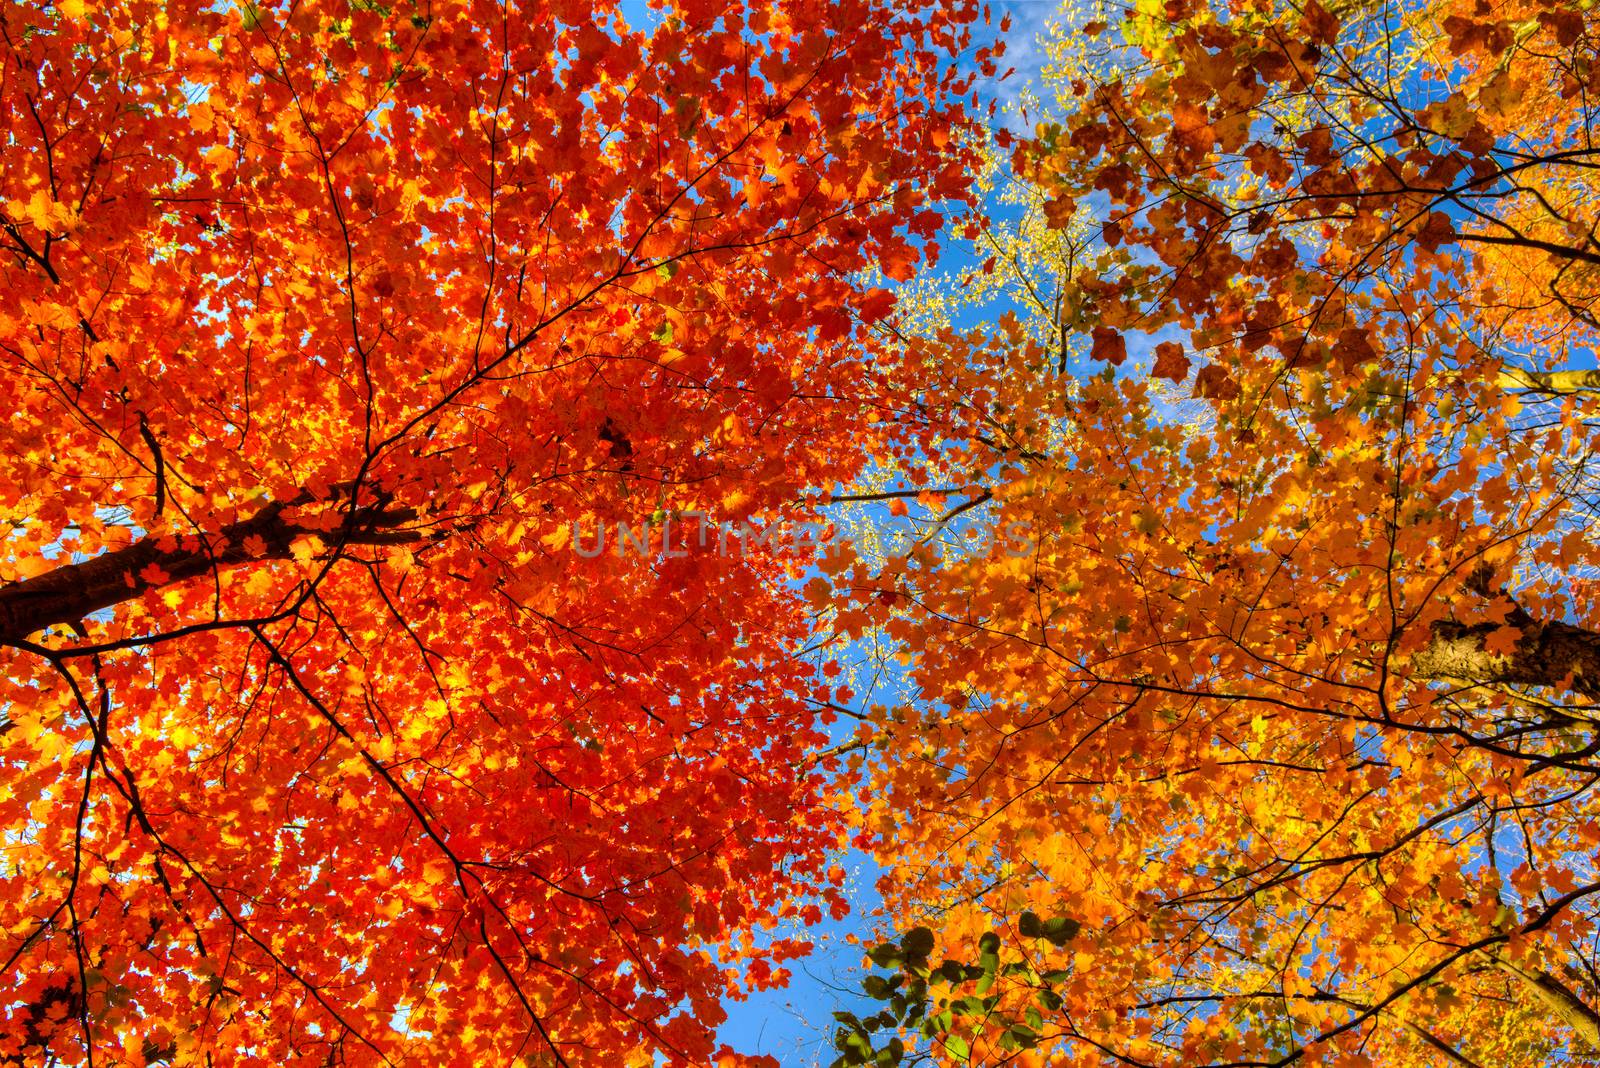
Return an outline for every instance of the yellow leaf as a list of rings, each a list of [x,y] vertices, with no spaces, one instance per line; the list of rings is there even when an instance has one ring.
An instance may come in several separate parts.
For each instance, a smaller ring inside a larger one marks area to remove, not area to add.
[[[315,535],[304,535],[294,539],[291,548],[292,555],[295,561],[302,564],[307,564],[313,561],[323,550],[323,543],[321,538]]]

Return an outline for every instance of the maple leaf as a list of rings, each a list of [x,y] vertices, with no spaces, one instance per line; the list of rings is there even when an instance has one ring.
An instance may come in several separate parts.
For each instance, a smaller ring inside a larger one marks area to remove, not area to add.
[[[1121,331],[1105,327],[1094,327],[1092,334],[1092,345],[1091,354],[1093,358],[1106,361],[1114,365],[1119,365],[1126,359],[1126,343]]]
[[[1066,227],[1074,216],[1077,210],[1075,201],[1067,197],[1054,197],[1045,202],[1044,211],[1048,225],[1052,228],[1058,229]]]
[[[1418,247],[1432,253],[1441,245],[1454,240],[1456,232],[1448,216],[1441,212],[1433,212],[1428,215],[1425,225],[1420,229],[1415,238]]]
[[[1486,636],[1483,643],[1485,650],[1494,655],[1501,656],[1510,656],[1516,653],[1524,635],[1520,627],[1512,626],[1503,626],[1495,629]]]
[[[151,563],[142,568],[138,573],[138,579],[145,584],[151,586],[161,586],[171,581],[171,575],[157,564]]]
[[[1173,342],[1161,342],[1155,348],[1154,353],[1156,358],[1152,370],[1152,374],[1176,382],[1186,379],[1190,368],[1190,362],[1182,346]]]
[[[1240,387],[1235,379],[1226,368],[1216,364],[1206,364],[1197,374],[1193,392],[1196,397],[1224,400],[1232,399],[1240,394]]]
[[[880,259],[881,268],[886,276],[897,281],[909,281],[914,275],[919,257],[916,249],[901,241],[885,250]]]

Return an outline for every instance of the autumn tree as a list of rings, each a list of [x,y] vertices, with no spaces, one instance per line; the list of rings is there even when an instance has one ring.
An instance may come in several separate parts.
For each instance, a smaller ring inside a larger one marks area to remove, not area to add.
[[[873,782],[856,796],[862,838],[892,865],[882,884],[907,939],[875,955],[886,1016],[841,1032],[844,1062],[899,1058],[882,1036],[904,1027],[942,1062],[1170,1065],[1589,1063],[1600,1051],[1600,955],[1596,951],[1600,633],[1593,596],[1594,350],[1596,24],[1589,8],[1565,3],[1233,4],[1178,0],[1074,14],[1064,32],[1099,55],[1055,72],[1081,104],[1019,147],[1014,164],[1049,196],[1056,220],[1092,218],[1099,238],[1061,300],[1074,335],[1106,372],[1068,379],[1028,324],[910,339],[902,358],[941,447],[925,459],[940,483],[992,501],[993,547],[973,556],[938,555],[932,541],[876,570],[837,560],[845,628],[887,627],[909,656],[923,702],[881,712],[863,732]],[[1155,387],[1180,381],[1208,413],[1196,421]]]
[[[804,517],[803,491],[856,471],[886,379],[867,327],[893,303],[860,272],[909,276],[948,203],[966,196],[965,101],[988,54],[971,39],[972,3],[861,2],[664,5],[633,27],[610,4],[213,3],[11,3],[0,14],[0,368],[0,497],[8,529],[0,562],[3,1021],[0,1060],[8,1064],[711,1064],[723,997],[782,980],[782,962],[805,951],[800,925],[842,904],[827,856],[838,822],[819,802],[817,710],[837,697],[803,654],[809,611],[790,581],[806,554],[769,538],[724,553],[692,552],[703,522]],[[573,541],[620,522],[649,550],[579,554]]]

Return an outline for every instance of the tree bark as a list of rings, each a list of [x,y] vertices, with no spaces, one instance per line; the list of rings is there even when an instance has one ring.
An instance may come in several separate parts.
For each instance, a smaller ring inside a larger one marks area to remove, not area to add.
[[[1522,632],[1513,652],[1496,654],[1486,647],[1487,639],[1503,626],[1495,623],[1463,624],[1444,621],[1434,625],[1432,642],[1410,660],[1413,674],[1426,678],[1457,681],[1477,685],[1499,683],[1570,688],[1588,698],[1600,697],[1600,633],[1560,622],[1539,622],[1519,608],[1512,611],[1505,624]]]
[[[1497,958],[1494,963],[1503,971],[1521,980],[1535,997],[1574,1031],[1577,1036],[1592,1050],[1600,1052],[1600,1015],[1567,987],[1548,973],[1531,971]]]

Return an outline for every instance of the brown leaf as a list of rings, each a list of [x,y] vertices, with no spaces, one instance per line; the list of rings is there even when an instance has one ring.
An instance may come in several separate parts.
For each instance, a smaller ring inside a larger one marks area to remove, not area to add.
[[[1123,335],[1118,331],[1104,327],[1095,327],[1092,333],[1092,345],[1091,354],[1092,358],[1107,361],[1115,365],[1123,363],[1126,357],[1126,344]]]
[[[1161,342],[1154,349],[1156,358],[1152,371],[1153,376],[1167,379],[1176,382],[1184,380],[1189,374],[1191,364],[1182,345],[1174,342]]]
[[[1230,400],[1240,395],[1240,389],[1237,383],[1225,368],[1216,364],[1208,364],[1197,373],[1193,396],[1209,399]]]

